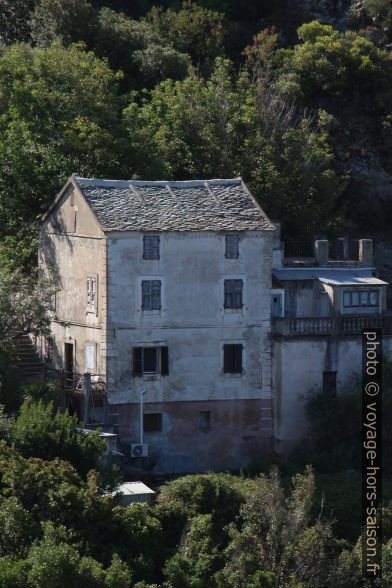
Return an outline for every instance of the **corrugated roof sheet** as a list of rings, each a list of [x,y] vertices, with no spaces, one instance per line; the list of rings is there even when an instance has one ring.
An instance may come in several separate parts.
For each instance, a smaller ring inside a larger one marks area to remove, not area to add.
[[[78,185],[96,215],[104,230],[171,231],[212,231],[275,230],[274,226],[249,192],[241,178],[221,180],[175,182],[155,181],[127,181],[90,179],[74,176],[74,180]]]

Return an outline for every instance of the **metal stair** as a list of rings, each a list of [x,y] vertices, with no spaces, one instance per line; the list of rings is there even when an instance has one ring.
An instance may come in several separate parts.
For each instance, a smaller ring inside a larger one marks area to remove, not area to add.
[[[44,380],[44,363],[43,361],[37,352],[29,336],[27,335],[23,335],[16,341],[16,356],[15,365],[20,370],[21,382],[23,385],[35,383]]]

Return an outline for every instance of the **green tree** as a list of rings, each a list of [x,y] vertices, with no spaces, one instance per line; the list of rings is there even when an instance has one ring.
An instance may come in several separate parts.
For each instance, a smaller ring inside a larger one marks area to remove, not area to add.
[[[118,177],[123,175],[123,169],[119,163],[120,152],[123,146],[118,125],[120,108],[117,82],[119,77],[111,71],[106,62],[97,59],[93,53],[84,51],[79,45],[64,49],[58,42],[47,48],[32,48],[26,45],[11,46],[0,57],[0,201],[1,235],[18,234],[22,227],[30,226],[44,212],[67,177],[76,170],[81,174]]]
[[[138,167],[145,178],[171,177],[177,179],[243,176],[269,215],[282,221],[286,236],[297,236],[322,231],[335,220],[339,220],[336,203],[346,184],[337,174],[334,168],[334,154],[329,144],[328,129],[328,115],[320,113],[319,122],[297,111],[275,85],[259,85],[258,80],[252,81],[244,74],[236,77],[228,60],[218,59],[214,71],[209,79],[205,80],[192,73],[182,82],[165,81],[152,90],[142,104],[135,99],[124,111],[124,123],[135,153],[145,154]]]
[[[224,54],[224,15],[220,12],[208,9],[190,0],[184,0],[181,7],[177,12],[169,8],[166,12],[160,7],[154,7],[149,13],[146,18],[161,37],[170,41],[176,49],[191,56],[193,64],[198,67],[207,65],[218,56]]]
[[[286,91],[290,91],[299,99],[305,101],[321,95],[342,96],[349,100],[356,96],[370,96],[374,103],[380,107],[386,106],[390,99],[392,79],[392,65],[386,51],[378,48],[372,42],[356,32],[351,31],[341,32],[328,25],[314,21],[302,25],[297,31],[300,43],[293,48],[278,50],[276,56],[276,63],[281,85]]]
[[[29,38],[29,27],[28,23],[30,10],[32,9],[35,3],[35,0],[0,0],[0,47],[9,44],[22,41],[27,41]]]
[[[297,474],[293,479],[291,493],[286,497],[276,470],[268,477],[264,475],[259,478],[257,490],[249,497],[241,508],[239,526],[232,525],[231,532],[232,539],[226,550],[226,564],[216,577],[218,586],[234,586],[239,588],[247,586],[268,586],[272,585],[291,586],[323,586],[328,585],[334,553],[334,541],[329,524],[317,520],[312,522],[311,515],[312,499],[314,488],[314,476],[309,468],[304,475]]]
[[[11,439],[16,449],[28,457],[38,457],[48,460],[59,458],[70,462],[78,472],[85,476],[90,469],[99,468],[99,461],[104,450],[104,440],[100,438],[97,432],[87,434],[77,430],[78,422],[76,416],[70,416],[67,412],[63,413],[55,410],[52,402],[46,404],[42,401],[36,402],[25,401],[21,407],[19,415],[12,428]]]
[[[29,24],[31,32],[31,37],[35,45],[45,46],[50,45],[56,38],[60,38],[65,46],[77,41],[91,42],[97,23],[97,19],[96,12],[90,2],[86,0],[38,0],[32,12]]]
[[[56,287],[52,277],[44,277],[35,272],[30,275],[15,274],[8,271],[0,270],[0,340],[3,348],[13,344],[17,338],[24,334],[47,334],[50,320],[48,316],[48,311],[52,305],[52,300]]]

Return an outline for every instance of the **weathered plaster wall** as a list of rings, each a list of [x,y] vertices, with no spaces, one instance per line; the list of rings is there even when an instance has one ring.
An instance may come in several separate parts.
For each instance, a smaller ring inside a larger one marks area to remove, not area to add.
[[[40,266],[46,268],[57,268],[59,279],[51,326],[54,340],[54,368],[59,369],[64,368],[64,344],[68,342],[74,344],[75,371],[81,373],[85,372],[85,343],[92,343],[96,345],[96,373],[105,374],[106,304],[106,245],[104,235],[91,211],[80,194],[75,189],[72,203],[69,189],[41,228],[40,241]],[[88,276],[95,276],[97,280],[97,312],[90,312],[87,308],[87,285],[86,280]],[[75,231],[75,213],[77,218]]]
[[[273,343],[273,403],[275,434],[275,449],[284,454],[290,452],[299,440],[306,435],[308,425],[306,420],[305,409],[306,400],[310,391],[322,390],[323,371],[337,371],[337,393],[354,384],[361,373],[362,354],[361,349],[361,336],[354,338],[342,338],[330,339],[326,337],[294,339],[275,339]],[[386,353],[392,354],[392,337],[384,337],[383,348]]]
[[[271,408],[270,308],[271,302],[271,236],[259,233],[241,235],[239,259],[225,259],[225,235],[186,233],[182,234],[164,233],[160,235],[160,260],[142,260],[142,234],[110,235],[108,242],[108,400],[110,405],[123,405],[122,414],[138,405],[141,390],[146,389],[145,404],[170,403],[172,417],[178,429],[183,409],[181,404],[205,401],[214,413],[217,401],[235,401],[217,403],[234,414],[243,403],[253,398],[258,407],[263,398]],[[169,347],[169,376],[132,377],[132,347],[155,343]],[[162,283],[162,310],[153,313],[141,311],[141,281],[143,279],[160,279]],[[240,375],[223,374],[223,343],[242,343],[244,347],[243,359],[244,373]],[[241,278],[244,283],[243,310],[224,310],[224,279]],[[137,442],[134,419],[130,418],[121,424],[121,435]],[[238,418],[233,421],[229,437],[240,438],[248,422],[238,414]],[[181,448],[181,436],[174,428],[168,440],[173,452]],[[226,443],[228,438],[223,419],[214,434],[220,436],[219,444]],[[272,432],[271,410],[262,423],[259,409],[258,427],[268,425],[270,438]],[[155,449],[163,442],[164,434],[158,434],[152,441]]]
[[[175,473],[199,471],[232,469],[243,467],[252,459],[268,453],[273,449],[269,421],[272,412],[269,399],[260,400],[170,402],[158,403],[148,403],[144,405],[144,412],[162,412],[163,431],[159,433],[144,433],[144,440],[149,446],[148,466],[156,473]],[[137,404],[111,405],[110,410],[118,413],[119,434],[122,442],[139,443],[139,408]],[[211,411],[210,429],[206,431],[199,431],[199,415],[201,411]]]

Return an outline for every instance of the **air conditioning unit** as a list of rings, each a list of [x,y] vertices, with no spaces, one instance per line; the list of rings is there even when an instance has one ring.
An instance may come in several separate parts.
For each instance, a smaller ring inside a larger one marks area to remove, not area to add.
[[[135,458],[140,457],[148,457],[148,445],[146,444],[131,444],[131,457]]]

